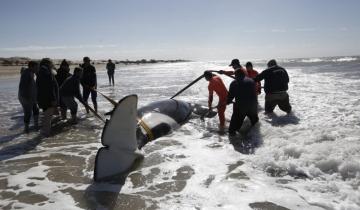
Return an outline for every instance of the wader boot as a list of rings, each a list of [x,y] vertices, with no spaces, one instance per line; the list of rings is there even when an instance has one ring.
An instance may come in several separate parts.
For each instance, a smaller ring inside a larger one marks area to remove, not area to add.
[[[77,120],[76,113],[75,115],[71,115],[71,118],[70,123],[73,124],[77,124]]]
[[[25,131],[25,133],[29,133],[29,124],[27,123],[25,123],[24,133]]]
[[[39,122],[38,124],[39,119],[39,115],[35,115],[33,116],[34,120],[34,126],[35,130],[39,130]]]
[[[62,120],[66,120],[67,116],[66,117],[67,113],[67,110],[66,109],[62,109],[62,107],[60,113],[61,111],[61,118]]]
[[[98,113],[97,104],[98,103],[94,103],[94,109],[96,113]]]

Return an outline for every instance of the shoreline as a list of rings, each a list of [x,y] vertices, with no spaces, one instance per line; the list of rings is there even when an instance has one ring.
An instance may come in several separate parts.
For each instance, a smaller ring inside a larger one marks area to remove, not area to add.
[[[6,77],[10,77],[18,75],[20,75],[20,71],[22,67],[28,68],[26,64],[23,65],[9,65],[3,66],[5,65],[0,65],[0,78]],[[130,66],[146,65],[159,64],[178,63],[180,63],[180,61],[179,62],[169,62],[143,63],[132,63],[130,64],[116,63],[116,66],[120,68]],[[97,71],[102,72],[102,71],[106,71],[106,63],[98,63],[96,62],[91,65],[94,65]],[[71,62],[70,67],[70,72],[72,72],[74,68],[79,66],[79,63],[77,62]],[[61,64],[56,63],[55,66],[56,69],[58,69],[60,65]],[[191,62],[189,61],[181,61],[182,62]]]

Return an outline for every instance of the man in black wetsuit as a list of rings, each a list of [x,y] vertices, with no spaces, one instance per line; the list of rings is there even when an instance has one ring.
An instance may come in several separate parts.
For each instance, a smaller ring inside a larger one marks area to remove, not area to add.
[[[94,106],[95,111],[97,112],[97,94],[96,90],[97,86],[97,81],[96,70],[94,66],[90,64],[90,60],[89,57],[84,57],[83,60],[84,63],[81,65],[83,69],[83,73],[81,81],[81,83],[83,87],[83,100],[85,104],[89,104],[87,102],[90,94],[91,94],[91,98]],[[87,114],[90,111],[86,108]]]
[[[258,82],[264,79],[265,80],[264,89],[266,94],[265,99],[265,112],[268,114],[273,112],[274,108],[278,105],[281,110],[289,114],[292,108],[289,102],[289,96],[287,92],[288,89],[289,77],[285,69],[277,65],[277,62],[273,59],[267,63],[268,68],[255,77],[254,81]]]
[[[246,77],[244,72],[241,70],[235,70],[235,80],[230,84],[228,96],[227,100],[227,104],[233,103],[232,102],[235,97],[235,102],[233,105],[233,112],[230,123],[229,128],[229,135],[232,136],[236,134],[236,133],[241,127],[246,116],[250,119],[252,125],[254,125],[259,121],[257,107],[257,95],[255,86],[256,86],[255,82],[250,78]]]

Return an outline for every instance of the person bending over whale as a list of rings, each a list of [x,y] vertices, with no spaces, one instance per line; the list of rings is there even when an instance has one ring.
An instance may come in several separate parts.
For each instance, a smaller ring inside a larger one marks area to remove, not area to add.
[[[226,103],[228,92],[221,78],[208,71],[205,71],[204,74],[205,79],[209,82],[208,89],[209,93],[208,98],[208,107],[211,112],[212,109],[213,95],[214,91],[218,96],[219,100],[217,107],[219,120],[220,123],[219,125],[219,129],[222,133],[223,132],[225,127],[225,117]]]

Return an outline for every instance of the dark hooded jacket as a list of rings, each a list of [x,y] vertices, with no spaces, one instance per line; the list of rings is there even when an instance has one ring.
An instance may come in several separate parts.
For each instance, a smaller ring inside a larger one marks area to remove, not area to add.
[[[59,88],[67,78],[71,76],[71,75],[66,68],[59,68],[57,72],[57,75],[55,77],[57,81]]]
[[[235,97],[235,103],[240,106],[245,105],[243,106],[249,105],[253,105],[257,103],[256,83],[255,85],[255,83],[251,78],[245,77],[241,78],[237,78],[233,81],[231,82],[227,99],[227,104],[231,103]]]
[[[82,96],[80,90],[80,80],[79,76],[75,75],[72,75],[72,76],[68,78],[65,80],[60,88],[60,96],[63,97],[75,97],[80,101],[82,102]]]
[[[97,81],[96,70],[94,66],[90,64],[89,65],[85,67],[83,65],[83,75],[81,80],[81,84],[86,88],[93,87],[97,85]]]
[[[18,97],[26,100],[29,102],[36,102],[37,92],[36,83],[34,79],[34,74],[30,69],[26,69],[22,72],[19,85]]]
[[[265,80],[264,87],[265,93],[268,94],[279,92],[287,91],[288,89],[289,77],[285,69],[279,66],[274,66],[265,70],[258,75],[254,80],[258,82],[264,79]]]
[[[36,80],[37,90],[37,100],[40,108],[44,110],[48,109],[48,108],[53,106],[52,102],[58,103],[59,98],[58,89],[58,85],[56,80],[49,67],[45,66],[41,66]]]

